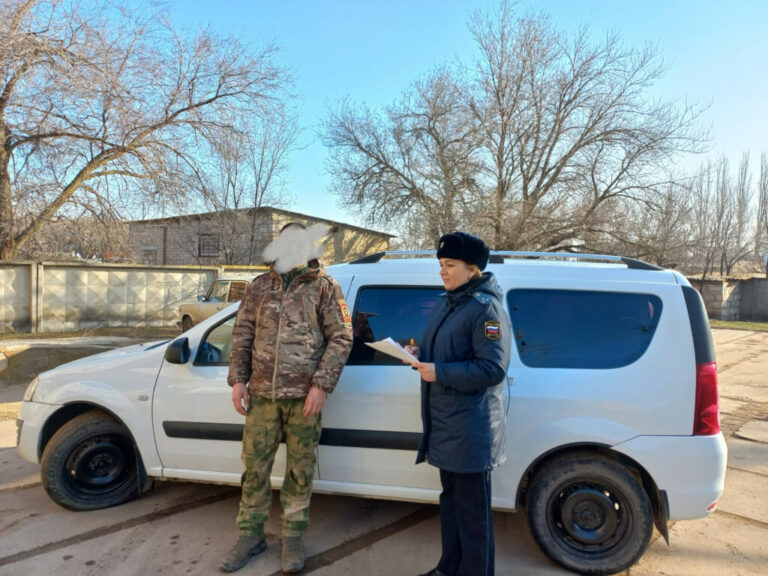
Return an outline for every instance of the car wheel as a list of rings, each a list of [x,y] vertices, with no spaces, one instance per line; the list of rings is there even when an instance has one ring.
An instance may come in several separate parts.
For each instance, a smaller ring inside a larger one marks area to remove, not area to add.
[[[653,528],[653,518],[651,504],[639,481],[624,467],[610,459],[594,455],[580,455],[558,459],[544,466],[535,473],[529,485],[527,504],[528,521],[533,536],[540,549],[556,563],[580,574],[599,575],[614,574],[627,569],[641,557],[647,547]]]
[[[194,324],[192,320],[189,316],[184,316],[181,324],[182,332],[186,332],[194,326]]]
[[[44,449],[41,461],[41,474],[43,486],[53,500],[62,506],[74,510],[93,510],[118,505],[136,496],[139,492],[137,462],[137,453],[130,435],[123,426],[106,414],[95,411],[89,411],[69,421],[54,434]]]

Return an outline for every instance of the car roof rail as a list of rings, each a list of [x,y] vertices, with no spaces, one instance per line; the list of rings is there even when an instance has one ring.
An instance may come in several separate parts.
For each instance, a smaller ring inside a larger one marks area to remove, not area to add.
[[[593,261],[601,261],[626,265],[628,269],[651,270],[665,270],[661,267],[636,259],[613,255],[552,252],[499,251],[491,251],[489,257],[489,263],[499,264],[504,262],[507,258],[564,260]],[[381,251],[364,256],[350,262],[350,264],[366,264],[379,262],[386,257],[412,257],[416,256],[435,257],[436,250],[397,250],[393,251]]]

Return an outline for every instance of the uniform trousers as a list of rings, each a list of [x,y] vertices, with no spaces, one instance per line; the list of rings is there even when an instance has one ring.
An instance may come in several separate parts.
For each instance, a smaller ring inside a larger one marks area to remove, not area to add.
[[[449,472],[441,469],[440,474],[442,490],[440,497],[441,530],[442,538],[442,555],[436,569],[448,576],[494,576],[495,551],[493,518],[491,510],[491,472],[472,473],[466,474]]]
[[[237,521],[238,528],[243,533],[261,536],[272,505],[272,497],[270,476],[276,453],[281,442],[285,441],[287,458],[284,480],[280,493],[282,512],[282,532],[284,536],[299,536],[309,525],[309,510],[317,447],[321,433],[321,414],[305,417],[303,413],[305,398],[273,400],[251,396],[243,434],[242,460],[246,468],[242,478],[242,492]]]

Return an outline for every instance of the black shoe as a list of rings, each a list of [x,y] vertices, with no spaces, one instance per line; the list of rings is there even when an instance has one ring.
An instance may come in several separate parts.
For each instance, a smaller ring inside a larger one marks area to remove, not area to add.
[[[428,572],[421,575],[419,576],[447,576],[447,575],[436,568],[434,568]]]

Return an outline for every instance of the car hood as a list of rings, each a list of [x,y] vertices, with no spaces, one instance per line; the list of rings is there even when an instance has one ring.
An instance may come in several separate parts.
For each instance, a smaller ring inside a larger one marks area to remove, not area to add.
[[[51,370],[51,372],[63,369],[73,368],[77,369],[96,364],[118,360],[127,360],[146,355],[149,352],[170,342],[170,339],[161,340],[122,347],[91,355],[65,363]]]
[[[125,391],[130,390],[143,393],[152,389],[162,363],[168,339],[124,347],[96,354],[72,361],[40,374],[35,400],[48,403],[60,403],[68,401],[85,389],[119,389]]]

